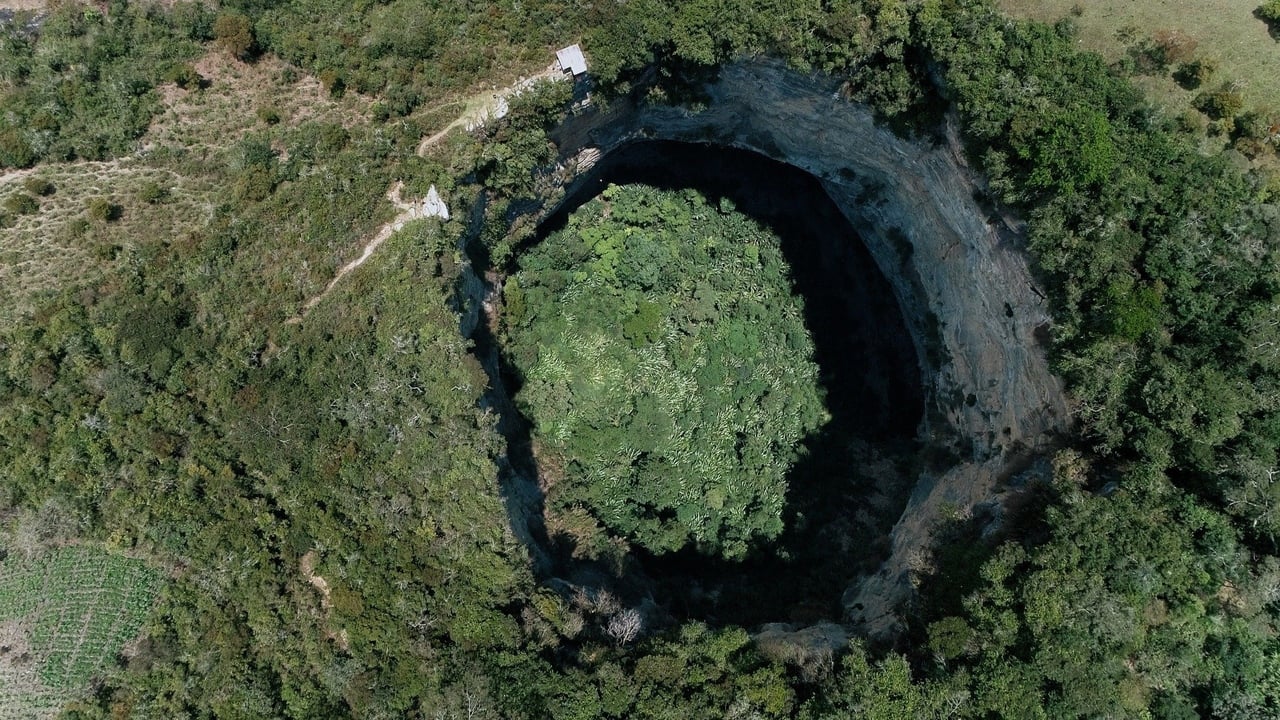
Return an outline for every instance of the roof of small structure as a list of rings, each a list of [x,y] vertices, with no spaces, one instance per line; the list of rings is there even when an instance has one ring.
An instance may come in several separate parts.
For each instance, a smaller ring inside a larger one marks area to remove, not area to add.
[[[585,58],[579,45],[575,44],[557,51],[556,55],[561,69],[571,71],[574,76],[588,72]]]

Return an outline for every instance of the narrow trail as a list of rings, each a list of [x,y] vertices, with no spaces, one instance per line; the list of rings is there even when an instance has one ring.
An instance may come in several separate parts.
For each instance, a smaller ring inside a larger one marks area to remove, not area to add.
[[[541,81],[562,79],[562,75],[557,64],[553,63],[534,75],[520,79],[515,83],[500,90],[477,94],[466,102],[468,109],[439,131],[421,141],[417,148],[417,155],[424,156],[428,150],[455,129],[462,127],[469,131],[482,127],[488,122],[504,117],[508,111],[510,99],[521,94]]]
[[[392,220],[382,226],[366,243],[360,256],[343,266],[320,293],[307,300],[298,314],[287,320],[286,324],[299,324],[314,306],[324,299],[345,276],[359,267],[370,258],[380,245],[386,241],[390,236],[403,227],[404,223],[423,216],[421,207],[417,204],[404,202],[401,197],[403,182],[398,180],[387,193],[386,198],[401,212]]]
[[[449,133],[453,130],[464,125],[467,120],[467,115],[458,117],[440,131],[430,136],[423,139],[418,146],[416,151],[419,156],[424,156],[429,148],[444,138]]]
[[[504,117],[508,111],[510,99],[517,96],[545,80],[561,80],[562,76],[557,65],[553,64],[531,76],[522,78],[515,83],[499,91],[488,91],[488,99],[479,94],[466,102],[468,109],[439,131],[421,141],[416,150],[418,155],[425,156],[428,150],[455,129],[462,127],[469,131],[483,126],[488,122]],[[365,244],[360,256],[340,268],[321,292],[304,302],[298,314],[286,320],[285,324],[298,324],[304,319],[311,309],[324,299],[343,278],[366,262],[379,247],[406,222],[423,216],[422,210],[418,204],[404,202],[401,197],[403,182],[398,180],[387,193],[387,198],[401,212],[391,221],[383,225]]]

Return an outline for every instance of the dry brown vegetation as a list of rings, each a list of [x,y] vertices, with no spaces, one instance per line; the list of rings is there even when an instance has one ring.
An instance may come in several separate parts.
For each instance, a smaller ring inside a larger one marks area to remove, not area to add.
[[[23,182],[34,177],[52,182],[54,193],[40,199],[37,213],[10,215],[9,226],[0,230],[0,325],[29,313],[40,294],[93,280],[131,257],[139,237],[178,239],[211,219],[219,181],[210,173],[200,172],[201,165],[254,129],[265,127],[258,111],[270,108],[286,128],[314,119],[350,127],[367,120],[370,101],[352,91],[335,100],[314,77],[296,71],[277,59],[265,57],[250,65],[234,60],[222,52],[210,52],[194,65],[207,85],[199,90],[183,90],[172,84],[159,88],[164,109],[141,140],[138,154],[109,162],[51,163],[34,170],[11,171],[0,177],[0,203],[24,193]],[[108,222],[93,220],[85,209],[90,201],[99,197],[121,208],[118,219]],[[163,191],[163,202],[146,202],[147,187]]]
[[[1280,74],[1275,71],[1280,47],[1268,32],[1267,25],[1253,15],[1259,0],[1210,0],[1198,2],[1177,2],[1173,0],[1126,0],[1122,2],[1107,0],[999,0],[1000,7],[1015,17],[1054,23],[1064,18],[1072,18],[1080,30],[1079,41],[1083,47],[1098,52],[1113,61],[1123,56],[1129,43],[1138,38],[1178,38],[1180,48],[1192,47],[1198,55],[1219,60],[1223,76],[1244,83],[1247,105],[1280,107]],[[1181,111],[1190,104],[1195,93],[1183,89],[1166,74],[1158,77],[1142,77],[1137,81],[1162,102]]]
[[[172,84],[160,87],[164,109],[154,122],[142,145],[143,149],[172,148],[202,156],[233,143],[250,131],[265,126],[259,113],[274,112],[282,126],[293,127],[310,120],[329,122],[349,127],[368,120],[371,100],[350,90],[335,99],[314,76],[308,75],[271,56],[265,56],[252,63],[239,62],[223,51],[212,51],[193,64],[205,85],[202,89],[185,90]]]
[[[33,302],[43,293],[71,284],[90,281],[131,257],[137,237],[153,234],[156,228],[165,228],[165,234],[176,238],[207,219],[212,211],[213,184],[204,178],[184,176],[170,170],[149,166],[142,160],[134,158],[119,161],[48,164],[35,170],[9,173],[0,178],[0,204],[17,195],[28,195],[22,184],[29,178],[40,178],[53,183],[53,194],[38,199],[38,212],[10,217],[11,226],[0,230],[0,325],[32,311]],[[99,197],[123,208],[118,219],[108,222],[91,220],[86,208],[90,201]],[[165,202],[152,204],[140,199],[148,184],[165,190]]]

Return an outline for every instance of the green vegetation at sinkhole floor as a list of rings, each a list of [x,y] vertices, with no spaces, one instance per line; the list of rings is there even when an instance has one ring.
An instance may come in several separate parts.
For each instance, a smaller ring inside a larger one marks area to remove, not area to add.
[[[643,186],[613,186],[572,215],[567,225],[530,250],[505,288],[509,354],[524,383],[516,400],[531,421],[552,510],[585,509],[602,526],[658,554],[689,546],[731,558],[744,556],[754,539],[767,540],[781,533],[787,474],[805,436],[826,421],[812,344],[776,238],[726,202],[715,208],[694,191],[666,192]]]

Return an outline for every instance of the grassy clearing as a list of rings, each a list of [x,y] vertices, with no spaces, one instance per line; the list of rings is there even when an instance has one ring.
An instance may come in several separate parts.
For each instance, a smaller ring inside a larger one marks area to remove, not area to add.
[[[0,213],[7,217],[0,225],[0,326],[31,312],[42,294],[94,281],[135,256],[134,252],[143,241],[173,241],[208,223],[222,188],[220,152],[251,131],[267,128],[267,116],[286,129],[314,119],[350,127],[368,120],[369,100],[349,91],[343,98],[332,98],[316,78],[297,72],[275,58],[265,57],[252,64],[239,63],[219,52],[211,52],[194,65],[208,85],[200,90],[183,90],[171,85],[160,88],[164,109],[141,140],[138,154],[112,162],[80,162],[45,165],[0,176]],[[92,219],[87,206],[97,197],[119,208],[119,217],[106,221]],[[6,211],[3,203],[23,194],[36,200],[39,208],[26,214]],[[53,193],[45,197],[34,196],[23,185],[34,177],[53,183]]]
[[[91,282],[138,258],[136,250],[147,243],[179,240],[207,224],[227,186],[225,151],[250,133],[270,132],[273,137],[311,121],[353,128],[370,123],[373,101],[351,90],[336,99],[313,77],[268,54],[253,63],[238,62],[220,51],[210,51],[193,65],[205,83],[202,89],[185,90],[171,84],[159,87],[163,109],[141,140],[136,154],[114,161],[49,164],[0,176],[0,275],[0,327],[30,313],[46,293]],[[441,91],[411,118],[427,129],[461,128],[492,112],[495,96],[505,92],[493,83],[460,91]],[[312,267],[317,277],[299,293],[311,296],[328,281],[329,263],[336,269],[359,251],[335,229],[323,238],[301,237],[294,249],[307,251],[294,263],[298,268]],[[119,217],[110,221],[92,220],[88,203],[98,197],[119,208]],[[31,196],[39,205],[33,212],[6,212],[3,203],[17,196]],[[526,58],[503,77],[527,77],[545,69]],[[38,197],[23,186],[34,177],[53,183],[53,194]],[[278,228],[282,238],[302,234],[296,213]],[[316,248],[335,250],[328,263],[312,256]],[[147,200],[147,189],[163,189],[163,198]],[[362,237],[359,228],[344,228],[354,237]]]
[[[1186,34],[1198,43],[1195,56],[1216,59],[1221,69],[1211,85],[1228,79],[1242,83],[1247,107],[1280,108],[1280,43],[1271,37],[1267,25],[1252,15],[1262,0],[1203,0],[1195,2],[1180,0],[999,0],[999,6],[1013,16],[1052,23],[1067,17],[1073,18],[1080,30],[1079,43],[1113,61],[1122,58],[1132,40],[1125,40],[1136,28],[1136,39],[1148,38],[1160,31],[1176,30]],[[1157,101],[1178,113],[1189,106],[1197,91],[1185,91],[1168,75],[1160,77],[1142,76],[1137,80]],[[1072,8],[1083,10],[1077,17]]]
[[[26,197],[34,199],[39,208],[25,215],[5,211],[8,227],[0,228],[0,326],[30,312],[41,294],[96,279],[131,257],[140,240],[159,236],[175,238],[204,223],[212,212],[216,185],[211,178],[188,177],[138,158],[119,161],[52,164],[0,177],[0,208],[15,198]],[[87,208],[97,198],[118,208],[118,217],[108,221],[93,218]],[[34,178],[52,183],[51,195],[33,195],[26,186]],[[149,199],[147,191],[160,195]]]
[[[0,717],[29,718],[53,715],[62,704],[87,690],[91,682],[139,633],[161,584],[161,575],[139,561],[84,547],[63,547],[29,561],[12,556],[0,563]]]
[[[212,51],[195,63],[194,67],[206,84],[202,89],[183,90],[174,85],[161,87],[164,110],[155,120],[143,142],[143,151],[166,148],[201,159],[218,149],[229,146],[252,130],[266,128],[269,117],[284,127],[293,127],[310,120],[339,124],[348,127],[369,120],[371,100],[350,90],[335,99],[314,76],[308,75],[271,56],[265,56],[252,63],[239,62],[222,51]]]

